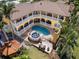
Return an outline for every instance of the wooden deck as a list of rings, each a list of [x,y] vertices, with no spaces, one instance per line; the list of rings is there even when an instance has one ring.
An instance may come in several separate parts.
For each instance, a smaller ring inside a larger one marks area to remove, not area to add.
[[[55,45],[59,37],[59,34],[54,33],[52,34],[53,38],[51,41],[51,43],[52,41]]]
[[[57,41],[59,37],[59,34],[54,33],[56,32],[52,33],[51,31],[51,35],[53,36],[53,39],[49,40],[53,43],[56,44]],[[31,32],[32,31],[31,27],[30,29],[26,31],[23,35],[20,36],[23,37],[24,40],[28,35],[28,32]]]

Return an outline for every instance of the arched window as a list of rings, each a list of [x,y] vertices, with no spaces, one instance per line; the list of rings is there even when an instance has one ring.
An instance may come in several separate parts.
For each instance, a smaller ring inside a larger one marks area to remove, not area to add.
[[[34,23],[39,23],[40,22],[40,18],[35,18],[34,21]]]
[[[28,16],[24,16],[23,19],[26,19],[27,17]]]
[[[51,21],[49,20],[46,21],[47,24],[51,24]]]
[[[22,21],[21,17],[20,19],[18,19],[17,18],[16,23]]]
[[[29,13],[29,16],[32,16],[32,13]]]
[[[30,19],[29,24],[33,23],[33,20],[31,20]]]
[[[24,27],[27,27],[28,26],[28,22],[24,24]]]
[[[33,11],[33,15],[37,15],[40,14],[40,11]]]
[[[18,29],[18,31],[21,31],[23,28],[23,26],[20,26]]]
[[[45,19],[43,18],[41,18],[41,22],[45,22]]]

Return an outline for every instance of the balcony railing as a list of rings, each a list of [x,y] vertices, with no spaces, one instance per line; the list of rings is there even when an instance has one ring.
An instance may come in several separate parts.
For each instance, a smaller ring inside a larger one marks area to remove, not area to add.
[[[15,23],[15,26],[18,26],[31,19],[36,18],[45,18],[51,20],[57,20],[55,21],[62,20],[54,17],[51,17],[43,15],[33,15],[31,16],[30,16],[25,19],[24,19],[21,21],[17,23]]]
[[[16,26],[14,27],[21,26],[19,25],[24,24],[24,22],[28,21],[35,18],[44,18],[50,20],[56,20],[57,21],[62,20],[54,17],[51,17],[43,15],[33,15],[31,16],[30,16],[25,19],[24,19],[21,21],[17,23],[13,24],[14,25]],[[32,24],[30,24],[26,27],[24,27],[21,31],[17,31],[18,34],[20,35],[24,33],[26,31],[31,27],[35,25],[34,24],[33,22]],[[48,27],[53,28],[53,26],[49,26],[51,25],[43,22],[38,23]]]

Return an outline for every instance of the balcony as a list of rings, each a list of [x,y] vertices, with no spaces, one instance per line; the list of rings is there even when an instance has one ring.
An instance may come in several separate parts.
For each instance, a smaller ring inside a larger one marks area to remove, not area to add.
[[[57,18],[56,18],[43,15],[41,15],[37,14],[39,15],[34,15],[30,16],[25,19],[24,19],[21,21],[17,23],[15,23],[15,26],[20,26],[18,25],[24,24],[24,22],[31,20],[29,19],[39,18],[43,18],[51,20],[57,20],[55,21],[62,20]]]

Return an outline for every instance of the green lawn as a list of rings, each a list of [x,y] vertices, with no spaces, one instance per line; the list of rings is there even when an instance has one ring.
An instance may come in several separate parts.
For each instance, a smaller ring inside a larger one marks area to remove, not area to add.
[[[79,59],[79,47],[75,47],[74,54],[76,57],[76,59]],[[78,46],[79,44],[79,38],[78,40]]]
[[[49,59],[47,54],[44,53],[40,51],[36,48],[35,47],[31,47],[30,49],[29,47],[28,53],[29,51],[29,55],[31,59]]]

